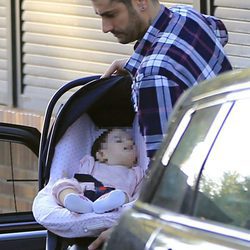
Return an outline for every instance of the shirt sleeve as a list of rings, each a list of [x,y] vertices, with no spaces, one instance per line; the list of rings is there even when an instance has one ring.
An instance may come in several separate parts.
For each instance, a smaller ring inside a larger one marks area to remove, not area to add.
[[[173,81],[168,80],[166,76],[157,75],[143,77],[140,81],[137,82],[137,98],[134,99],[137,101],[139,125],[141,132],[145,140],[147,152],[148,157],[152,157],[157,149],[159,149],[161,143],[166,132],[168,120],[174,104],[178,98],[184,90],[182,87]]]

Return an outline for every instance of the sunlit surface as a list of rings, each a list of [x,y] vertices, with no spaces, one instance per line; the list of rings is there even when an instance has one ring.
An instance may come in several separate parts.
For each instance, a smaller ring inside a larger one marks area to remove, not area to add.
[[[250,177],[250,117],[249,113],[250,109],[250,100],[243,100],[237,102],[234,106],[227,121],[223,127],[210,155],[206,163],[206,174],[214,179],[223,176],[223,174],[230,171],[239,173],[239,177]]]

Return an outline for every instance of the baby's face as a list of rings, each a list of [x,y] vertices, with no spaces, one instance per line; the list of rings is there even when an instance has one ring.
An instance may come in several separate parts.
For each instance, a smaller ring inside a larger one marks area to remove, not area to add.
[[[135,165],[136,161],[136,150],[134,142],[130,134],[127,132],[121,129],[114,129],[112,130],[111,130],[107,137],[106,143],[103,144],[103,153],[107,162],[105,163],[112,165],[121,165],[126,166],[130,168]]]

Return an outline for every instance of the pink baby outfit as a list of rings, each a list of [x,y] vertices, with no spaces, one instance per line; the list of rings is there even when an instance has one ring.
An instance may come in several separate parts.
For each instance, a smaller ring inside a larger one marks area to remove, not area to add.
[[[80,161],[80,165],[77,174],[89,174],[95,178],[99,181],[103,183],[103,186],[123,190],[128,196],[130,202],[135,191],[137,187],[140,183],[143,177],[143,171],[141,167],[137,166],[130,168],[130,169],[124,166],[118,165],[108,165],[104,163],[100,163],[96,161],[92,156],[86,154]],[[84,193],[85,190],[94,190],[94,184],[84,182],[82,183],[78,182],[76,179],[72,178],[73,179],[61,179],[55,183],[52,189],[53,194],[61,206],[58,197],[60,192],[67,188],[72,188],[76,189],[80,193]]]

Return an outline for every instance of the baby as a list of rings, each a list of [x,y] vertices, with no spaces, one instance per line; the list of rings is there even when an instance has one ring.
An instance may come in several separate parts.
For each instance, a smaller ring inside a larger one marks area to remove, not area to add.
[[[137,158],[135,145],[130,134],[125,130],[116,128],[105,132],[93,143],[91,155],[86,155],[81,159],[80,164],[79,173],[75,174],[74,178],[70,179],[61,179],[56,182],[52,188],[52,192],[58,204],[73,212],[82,213],[87,213],[92,212],[99,213],[103,213],[111,211],[120,207],[126,203],[132,200],[132,197],[137,187],[140,183],[143,177],[143,170],[138,166],[136,166]]]

